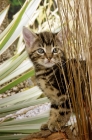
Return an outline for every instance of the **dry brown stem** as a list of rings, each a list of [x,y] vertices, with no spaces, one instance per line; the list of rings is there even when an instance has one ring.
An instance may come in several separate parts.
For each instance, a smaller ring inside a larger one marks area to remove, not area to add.
[[[49,130],[45,130],[47,131],[42,131],[35,133],[31,134],[25,138],[21,139],[22,140],[57,140],[66,139],[66,137],[64,133],[60,132],[51,133]]]

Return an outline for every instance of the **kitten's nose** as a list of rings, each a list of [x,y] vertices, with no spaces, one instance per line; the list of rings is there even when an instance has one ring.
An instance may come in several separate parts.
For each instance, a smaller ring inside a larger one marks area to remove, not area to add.
[[[49,62],[50,62],[50,61],[52,58],[52,54],[50,53],[48,53],[45,55]]]
[[[48,57],[48,60],[52,59],[50,58],[52,57]]]
[[[48,61],[50,61],[52,57],[53,56],[49,56],[48,58],[47,56]]]

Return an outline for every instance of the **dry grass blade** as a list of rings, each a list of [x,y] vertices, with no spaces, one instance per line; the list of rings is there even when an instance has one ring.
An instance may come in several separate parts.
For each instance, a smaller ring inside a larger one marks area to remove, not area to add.
[[[58,5],[59,13],[61,21],[62,28],[67,32],[65,35],[63,42],[64,45],[66,49],[65,50],[68,57],[69,58],[75,58],[76,60],[76,62],[72,61],[67,65],[69,72],[69,77],[71,80],[73,76],[74,81],[71,82],[70,87],[70,95],[72,98],[73,108],[75,112],[77,121],[79,137],[80,140],[91,140],[92,136],[92,90],[92,15],[91,17],[92,9],[92,4],[91,0],[85,1],[87,0],[75,0],[61,1],[59,0],[57,1]],[[70,29],[72,31],[72,35],[70,31]],[[74,83],[75,83],[76,87],[74,87]],[[83,92],[84,94],[84,95],[82,94]],[[68,49],[68,53],[67,51]]]

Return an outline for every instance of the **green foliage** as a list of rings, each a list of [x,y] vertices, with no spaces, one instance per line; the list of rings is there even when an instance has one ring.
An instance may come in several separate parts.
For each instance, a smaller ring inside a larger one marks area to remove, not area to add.
[[[10,8],[8,14],[9,19],[12,19],[14,14],[16,14],[21,8],[25,1],[26,0],[9,0],[10,2]]]
[[[19,6],[20,4],[20,6],[24,4],[25,0],[10,0],[10,3],[14,6]]]
[[[1,44],[0,48],[1,50],[1,54],[3,54],[12,43],[19,37],[17,46],[15,47],[17,48],[15,53],[13,57],[7,60],[2,64],[0,66],[0,76],[1,80],[0,84],[2,84],[1,87],[0,93],[2,93],[2,94],[9,89],[20,83],[30,77],[34,75],[34,72],[32,63],[28,61],[27,54],[24,50],[25,44],[24,46],[23,38],[21,34],[22,28],[25,24],[27,24],[30,19],[30,18],[34,18],[34,13],[36,10],[40,2],[40,0],[32,0],[34,1],[25,2],[19,13],[16,15],[12,21],[0,36],[1,40]],[[16,120],[14,120],[15,116],[12,120],[12,116],[14,116],[14,114],[17,118],[17,111],[22,108],[37,105],[43,103],[48,102],[48,100],[43,98],[40,100],[41,99],[37,99],[41,96],[42,92],[38,87],[33,87],[33,88],[25,90],[25,91],[12,96],[1,100],[0,103],[0,112],[0,139],[7,140],[19,139],[20,138],[26,135],[20,134],[22,135],[14,135],[12,134],[19,133],[25,133],[27,134],[31,132],[39,131],[39,128],[42,122],[46,121],[48,116],[47,113],[45,115],[37,116],[34,118],[34,122],[32,119],[32,125],[30,125],[27,119],[21,122]],[[38,128],[37,125],[35,124],[35,120],[37,124],[37,117],[39,118],[38,121]],[[25,12],[28,16],[28,17],[25,18]],[[19,4],[14,1],[16,5]],[[11,114],[10,117],[7,115]],[[2,15],[3,17],[3,13],[2,11]],[[11,82],[9,81],[12,80]],[[3,111],[2,109],[3,106]],[[31,117],[30,120],[31,122]],[[26,68],[25,66],[26,64]]]

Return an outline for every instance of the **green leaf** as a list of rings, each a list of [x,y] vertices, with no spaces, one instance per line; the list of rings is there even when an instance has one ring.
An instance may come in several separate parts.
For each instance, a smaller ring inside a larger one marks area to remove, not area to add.
[[[50,101],[47,99],[47,97],[41,98],[36,100],[31,100],[31,98],[28,97],[30,99],[29,101],[27,100],[27,102],[22,102],[23,103],[19,102],[19,104],[14,104],[14,105],[12,104],[12,106],[8,106],[3,108],[0,108],[0,113],[6,113],[9,112],[11,114],[12,114],[11,111],[16,111],[23,108],[25,108],[31,106],[42,104]],[[29,92],[31,94],[31,90],[29,90]],[[12,99],[13,100],[16,98],[14,97],[14,99]],[[29,95],[26,95],[26,96],[29,96]],[[22,95],[23,93],[21,93]],[[34,96],[35,96],[35,93]],[[31,101],[30,100],[31,100]]]
[[[0,128],[0,132],[3,133],[27,133],[25,134],[30,133],[31,133],[39,131],[41,124],[30,124],[32,125],[28,124],[24,125],[26,124],[22,125],[18,125],[10,126],[3,126]]]
[[[24,5],[23,6],[23,7],[20,11],[15,21],[13,26],[11,27],[10,31],[6,34],[5,38],[1,41],[1,44],[0,49],[4,48],[3,47],[9,39],[10,37],[13,33],[21,20],[22,17],[24,12],[25,12],[26,9],[29,3],[27,0]]]
[[[3,34],[6,35],[2,38],[1,42],[0,51],[1,49],[1,54],[13,43],[20,34],[24,25],[26,25],[30,19],[30,17],[31,19],[33,15],[39,4],[41,0],[32,0],[30,3],[30,0],[28,2],[27,0],[18,14],[17,14],[12,22],[14,23],[10,25],[13,25],[9,27],[7,27],[8,29],[7,33],[6,30],[5,33],[7,34]],[[1,35],[2,37],[2,34]]]
[[[2,127],[3,126],[11,126],[18,125],[22,125],[26,124],[24,125],[29,124],[40,124],[45,123],[48,119],[49,114],[49,110],[45,111],[43,113],[32,117],[24,118],[20,120],[13,120],[1,123],[0,126],[1,129]]]
[[[0,27],[2,23],[9,9],[10,5],[8,5],[4,10],[0,12]]]
[[[16,69],[14,68],[17,68],[23,61],[24,60],[26,59],[27,55],[27,53],[25,52],[23,53],[19,56],[15,56],[15,58],[13,58],[12,62],[6,67],[2,68],[0,71],[0,80],[1,80],[8,75],[14,70]]]
[[[22,92],[16,94],[12,96],[5,98],[1,100],[0,101],[0,107],[2,107],[6,105],[8,106],[9,105],[17,103],[15,104],[19,103],[17,102],[28,100],[29,98],[33,98],[38,95],[40,96],[42,93],[42,91],[38,88],[40,87],[35,86],[31,88]]]
[[[0,94],[8,90],[13,87],[22,82],[30,77],[31,77],[35,74],[34,70],[32,70],[28,72],[18,78],[12,82],[11,82],[3,87],[1,88],[0,93]]]
[[[13,79],[19,76],[20,78],[20,74],[21,75],[27,71],[31,69],[32,69],[33,65],[29,59],[24,60],[16,69],[15,69],[8,75],[3,79],[0,81],[0,83],[1,85],[7,82],[8,82]],[[13,64],[13,62],[11,60],[9,61],[8,62],[9,65],[10,64],[9,66],[8,64],[8,67],[7,66],[7,62],[6,64],[6,69],[4,68],[6,70],[7,69],[11,69],[9,68],[10,66],[11,68],[11,63]],[[2,64],[1,67],[3,68]],[[3,72],[3,69],[2,70]],[[8,71],[6,71],[6,72],[7,72]]]
[[[16,134],[18,135],[14,134],[10,135],[12,134],[2,134],[4,135],[0,136],[0,140],[20,140],[18,139],[23,138],[29,134]]]

